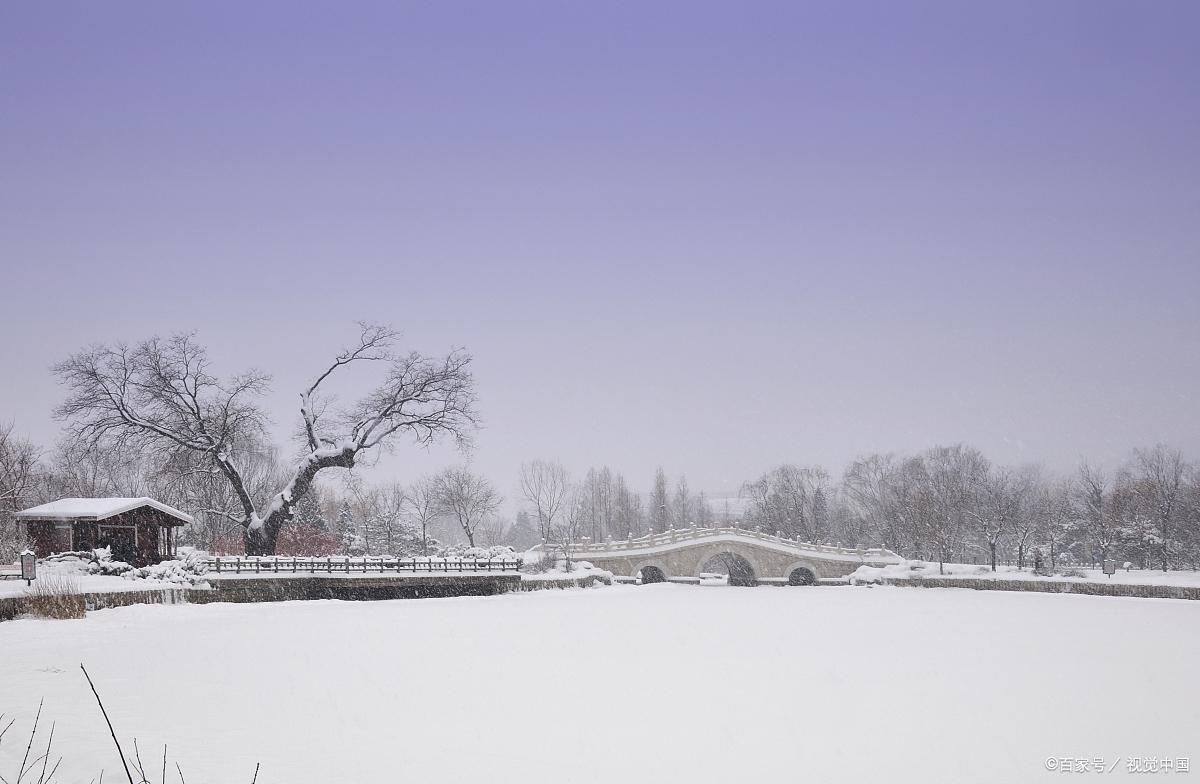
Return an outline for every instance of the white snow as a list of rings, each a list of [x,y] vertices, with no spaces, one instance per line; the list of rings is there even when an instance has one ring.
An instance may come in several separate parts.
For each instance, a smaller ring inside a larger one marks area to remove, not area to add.
[[[189,524],[195,521],[191,516],[179,510],[148,497],[129,498],[125,497],[105,497],[103,498],[65,498],[17,512],[15,516],[21,519],[46,520],[59,520],[75,518],[93,520],[101,520],[145,506],[149,506]]]
[[[0,598],[19,596],[33,593],[37,586],[38,580],[47,580],[55,578],[64,578],[81,593],[103,593],[147,591],[181,587],[178,582],[155,579],[131,579],[117,575],[89,574],[87,568],[88,562],[80,559],[71,559],[62,561],[39,561],[37,568],[37,577],[31,586],[27,586],[26,581],[21,579],[0,579]],[[0,775],[5,775],[1,768]]]
[[[564,562],[560,561],[554,568],[538,573],[522,573],[522,582],[536,583],[541,582],[555,582],[573,579],[581,579],[592,577],[606,584],[612,581],[613,576],[611,572],[599,568],[587,561],[573,561],[569,573]]]
[[[1119,569],[1111,576],[1105,575],[1101,569],[1083,569],[1063,566],[1058,572],[1067,569],[1069,574],[1055,573],[1045,576],[1035,574],[1030,566],[1022,570],[1014,566],[998,566],[996,573],[985,565],[950,563],[945,564],[943,574],[936,562],[905,561],[899,564],[880,567],[862,566],[851,574],[851,581],[858,583],[874,583],[886,579],[918,579],[927,578],[958,579],[1009,580],[1085,582],[1107,582],[1140,585],[1200,586],[1200,572],[1188,570],[1173,570],[1165,572],[1158,570]]]
[[[246,782],[261,761],[260,784],[326,784],[333,781],[524,782],[544,779],[580,783],[752,781],[1023,783],[1062,780],[1043,766],[1047,757],[1189,756],[1200,764],[1200,683],[1190,651],[1200,650],[1200,602],[949,590],[822,588],[699,589],[685,586],[657,585],[582,591],[543,591],[482,598],[133,607],[95,612],[80,621],[19,620],[0,624],[0,708],[18,721],[0,748],[0,773],[7,775],[25,748],[17,742],[44,696],[44,720],[57,720],[55,746],[66,755],[61,782],[89,782],[102,765],[114,781],[120,766],[78,664],[85,661],[122,739],[137,737],[144,756],[160,755],[164,742],[189,781]],[[1106,781],[1126,778],[1123,763]]]

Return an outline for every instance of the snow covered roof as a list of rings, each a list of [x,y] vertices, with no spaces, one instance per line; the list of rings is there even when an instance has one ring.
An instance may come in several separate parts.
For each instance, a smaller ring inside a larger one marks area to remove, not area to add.
[[[17,512],[15,516],[22,519],[58,520],[69,519],[103,520],[144,506],[148,506],[185,523],[195,522],[191,516],[172,507],[148,497],[133,498],[110,497],[106,498],[65,498]]]

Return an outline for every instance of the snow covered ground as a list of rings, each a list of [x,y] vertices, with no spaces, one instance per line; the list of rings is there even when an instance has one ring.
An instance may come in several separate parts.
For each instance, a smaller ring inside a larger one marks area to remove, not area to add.
[[[45,697],[44,717],[57,720],[55,744],[66,756],[59,781],[87,783],[104,766],[109,781],[120,768],[79,666],[86,662],[122,739],[138,738],[144,757],[160,755],[164,742],[190,782],[246,782],[260,761],[262,784],[346,781],[598,783],[744,781],[1033,782],[1063,779],[1047,768],[1047,758],[1120,760],[1108,780],[1125,778],[1126,756],[1188,757],[1200,772],[1200,683],[1191,654],[1200,648],[1200,602],[885,587],[709,589],[664,584],[450,599],[133,607],[95,612],[80,621],[21,620],[0,624],[0,710],[19,721],[0,747],[0,776],[13,772],[39,699]]]
[[[38,579],[46,582],[57,579],[67,580],[71,586],[79,592],[90,593],[146,591],[180,587],[178,583],[149,579],[128,579],[120,575],[115,576],[87,573],[85,562],[72,560],[68,562],[39,562],[37,569]],[[24,579],[2,579],[0,583],[0,598],[27,595],[35,590],[37,580],[29,587]]]
[[[947,563],[941,571],[937,562],[906,561],[900,564],[883,567],[860,567],[851,577],[858,582],[877,582],[883,578],[907,579],[932,578],[962,579],[1041,580],[1079,582],[1107,582],[1127,584],[1150,585],[1200,586],[1200,572],[1188,570],[1173,570],[1165,572],[1158,570],[1119,569],[1111,576],[1105,575],[1101,569],[1085,569],[1062,567],[1050,576],[1035,575],[1031,566],[1021,570],[1013,566],[998,566],[994,573],[987,565]],[[1065,569],[1069,574],[1062,574]]]

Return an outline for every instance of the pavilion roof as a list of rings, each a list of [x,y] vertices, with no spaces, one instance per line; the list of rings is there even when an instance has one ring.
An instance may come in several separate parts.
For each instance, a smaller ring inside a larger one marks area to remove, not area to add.
[[[65,498],[20,511],[15,514],[17,518],[28,520],[78,520],[99,521],[143,507],[150,507],[184,523],[194,523],[193,517],[175,508],[148,497],[131,498],[123,497],[107,497],[105,498]]]

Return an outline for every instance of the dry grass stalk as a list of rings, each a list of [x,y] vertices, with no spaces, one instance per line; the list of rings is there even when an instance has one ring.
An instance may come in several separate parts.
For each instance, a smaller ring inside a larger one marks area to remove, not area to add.
[[[49,575],[42,578],[37,579],[27,593],[27,605],[30,614],[37,618],[71,619],[84,618],[86,609],[84,598],[76,581],[72,578],[56,575]]]

